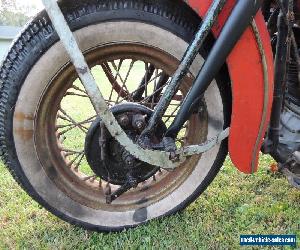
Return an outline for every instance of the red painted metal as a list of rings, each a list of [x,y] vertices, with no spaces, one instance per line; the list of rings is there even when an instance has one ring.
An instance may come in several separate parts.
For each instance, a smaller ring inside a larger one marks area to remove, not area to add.
[[[257,171],[259,154],[265,132],[268,126],[271,110],[273,94],[273,56],[270,42],[270,38],[261,12],[259,12],[255,18],[255,22],[257,27],[262,44],[261,44],[267,63],[267,71],[262,62],[262,54],[259,48],[259,42],[251,26],[247,29],[238,43],[228,58],[227,63],[232,84],[233,104],[231,127],[229,142],[229,149],[231,158],[236,167],[241,171],[245,173],[252,173]],[[217,38],[235,3],[235,0],[228,0],[213,30],[213,33]],[[188,4],[203,18],[213,0],[189,0]],[[264,121],[264,112],[268,113]]]

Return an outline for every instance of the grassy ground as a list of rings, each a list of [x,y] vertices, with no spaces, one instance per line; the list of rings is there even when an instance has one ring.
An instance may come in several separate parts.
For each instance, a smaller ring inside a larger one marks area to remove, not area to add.
[[[0,163],[0,249],[7,248],[38,249],[71,249],[75,248],[82,249],[138,249],[162,249],[166,248],[173,249],[239,249],[239,234],[292,234],[297,233],[300,238],[300,192],[290,187],[283,177],[269,173],[267,168],[272,160],[264,156],[261,160],[261,169],[256,175],[250,176],[243,175],[234,169],[228,160],[220,173],[214,182],[200,198],[187,209],[180,214],[171,217],[150,222],[146,225],[120,233],[108,234],[89,232],[63,222],[44,210],[19,188],[3,165]]]
[[[239,234],[292,234],[297,233],[300,239],[300,192],[290,187],[285,178],[279,175],[271,174],[268,170],[272,160],[267,157],[261,157],[260,168],[258,173],[252,176],[243,175],[236,170],[228,159],[220,173],[212,184],[197,201],[181,213],[171,217],[153,221],[143,226],[120,233],[108,234],[89,232],[70,225],[58,219],[42,208],[27,195],[13,180],[9,173],[0,161],[0,249],[75,249],[159,249],[239,249]],[[76,120],[82,120],[88,117],[82,117],[83,111],[89,107],[86,102],[75,97],[72,103],[67,101],[63,105],[71,116]],[[84,135],[80,135],[80,131],[69,133],[64,145],[82,147],[84,140]],[[106,81],[96,68],[94,72],[98,82]],[[101,89],[106,96],[110,95],[106,89]],[[132,78],[128,82],[138,82],[138,79]],[[142,71],[142,65],[135,70]],[[140,72],[133,72],[133,78]],[[82,108],[77,110],[78,105]]]

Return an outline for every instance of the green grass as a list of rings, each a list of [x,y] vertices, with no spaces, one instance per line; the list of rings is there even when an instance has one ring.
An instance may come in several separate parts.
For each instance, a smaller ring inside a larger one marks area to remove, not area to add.
[[[297,234],[300,240],[300,192],[289,185],[283,176],[270,173],[268,169],[272,162],[271,158],[263,156],[260,162],[260,171],[254,175],[245,175],[237,171],[228,159],[216,179],[200,198],[181,213],[167,218],[156,220],[132,230],[112,234],[90,232],[70,225],[60,220],[42,208],[35,202],[16,184],[3,164],[0,161],[0,249],[87,249],[166,249],[239,249],[239,234]],[[90,116],[83,116],[84,113],[94,112],[86,100],[75,97],[70,101],[66,100],[64,105],[71,116],[78,121]],[[68,132],[68,139],[63,144],[77,150],[82,149],[85,137],[78,131]],[[93,71],[97,82],[105,83],[105,77],[96,67]],[[139,82],[140,78],[134,79],[138,72],[134,72],[129,82]],[[90,173],[86,162],[84,162],[82,172]],[[108,88],[101,88],[104,95],[109,96]],[[135,69],[142,72],[141,65]],[[129,84],[129,87],[134,89],[135,86]]]
[[[297,234],[300,239],[300,192],[290,187],[285,178],[279,175],[275,175],[268,172],[268,167],[272,160],[267,157],[262,157],[259,172],[254,175],[244,175],[235,170],[229,160],[228,160],[215,180],[199,199],[181,213],[174,216],[153,221],[143,226],[119,233],[112,234],[89,232],[70,225],[58,219],[42,208],[27,195],[14,181],[4,166],[0,163],[0,249],[7,248],[38,249],[84,249],[88,248],[93,249],[165,249],[239,249],[239,234]]]

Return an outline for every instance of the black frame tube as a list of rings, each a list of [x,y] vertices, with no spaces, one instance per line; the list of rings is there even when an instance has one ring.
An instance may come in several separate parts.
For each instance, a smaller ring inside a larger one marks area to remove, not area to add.
[[[260,8],[263,1],[243,0],[239,0],[233,10],[222,30],[220,35],[212,49],[206,61],[196,79],[193,86],[184,100],[178,113],[173,122],[166,133],[166,137],[170,137],[175,138],[182,127],[189,117],[191,112],[197,103],[199,99],[203,97],[204,93],[224,64],[228,56]]]
[[[151,117],[147,126],[140,136],[140,138],[146,137],[154,131],[155,127],[159,122],[164,114],[177,91],[182,79],[184,78],[197,55],[200,49],[211,30],[226,2],[226,0],[214,0],[211,6],[198,31],[195,36],[195,38],[186,51],[178,68],[173,76],[171,81],[168,85],[163,95],[155,109]]]

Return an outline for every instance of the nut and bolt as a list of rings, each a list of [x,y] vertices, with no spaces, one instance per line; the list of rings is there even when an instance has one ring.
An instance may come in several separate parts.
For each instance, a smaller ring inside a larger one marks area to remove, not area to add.
[[[147,115],[146,115],[136,114],[138,115],[134,115],[132,119],[132,126],[137,129],[141,131],[142,130],[145,128],[146,124],[146,119]]]
[[[138,182],[137,179],[132,176],[133,175],[128,174],[127,176],[127,180],[129,184],[132,188],[136,188],[138,186]]]
[[[127,115],[123,115],[119,117],[118,121],[121,127],[127,127],[129,125],[130,121],[129,117]]]
[[[135,125],[137,129],[138,128],[140,130],[144,128],[144,122],[142,121],[137,121]]]

